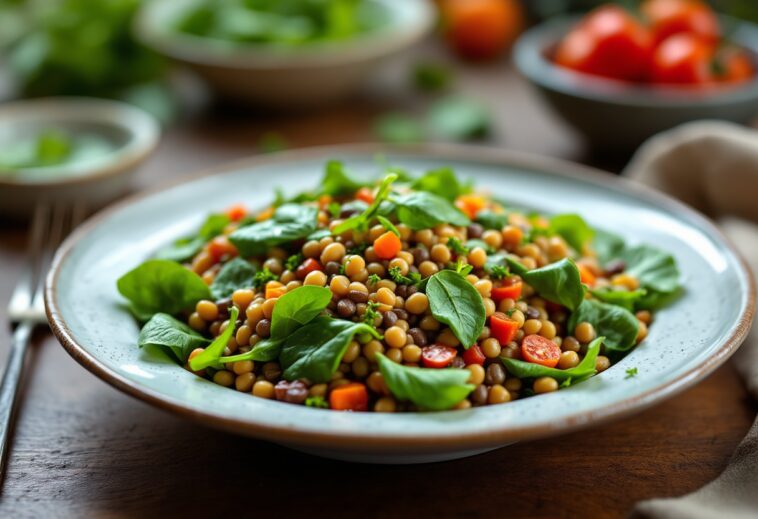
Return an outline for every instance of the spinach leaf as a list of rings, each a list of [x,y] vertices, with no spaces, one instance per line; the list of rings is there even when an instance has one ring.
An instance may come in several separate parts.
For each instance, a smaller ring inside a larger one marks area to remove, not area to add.
[[[343,163],[339,161],[329,160],[326,165],[324,175],[321,181],[321,185],[320,194],[324,194],[337,197],[349,195],[355,192],[359,189],[368,184],[357,181],[349,177],[345,171]]]
[[[626,309],[626,310],[633,311],[636,305],[648,292],[644,289],[639,289],[631,291],[621,289],[617,290],[607,287],[590,290],[591,294],[598,299],[603,302],[619,306]]]
[[[222,363],[233,363],[233,362],[249,360],[260,362],[268,362],[276,360],[280,355],[282,346],[285,338],[276,339],[268,338],[257,343],[252,349],[247,352],[235,355],[222,357],[218,360]]]
[[[231,296],[234,291],[241,288],[253,287],[253,280],[256,270],[248,261],[238,257],[233,259],[225,264],[218,273],[210,286],[211,295],[217,300]]]
[[[184,364],[192,351],[196,348],[205,347],[210,341],[182,322],[165,313],[156,313],[141,329],[138,340],[139,348],[151,345],[166,349],[171,352],[180,363]]]
[[[178,239],[172,244],[159,250],[156,254],[156,259],[163,259],[181,262],[187,261],[199,253],[204,244],[222,233],[224,229],[230,222],[229,216],[222,214],[210,214],[196,234]]]
[[[377,137],[385,142],[397,144],[405,144],[422,142],[425,137],[425,132],[422,124],[415,118],[402,113],[392,112],[380,116],[374,121],[373,130]]]
[[[624,239],[615,234],[600,229],[596,229],[593,243],[593,247],[601,264],[605,265],[614,259],[618,259],[625,246]]]
[[[487,254],[495,254],[495,249],[487,244],[487,243],[480,239],[470,239],[465,242],[465,247],[470,250],[478,247],[484,249]]]
[[[488,210],[482,210],[477,213],[476,218],[477,222],[487,229],[500,230],[508,224],[508,213],[498,213]]]
[[[323,228],[315,231],[307,236],[306,239],[309,241],[313,240],[318,241],[325,237],[332,236],[331,231],[327,228]]]
[[[350,217],[332,230],[332,234],[337,235],[341,234],[349,230],[356,229],[367,230],[372,219],[380,212],[380,206],[389,196],[392,183],[399,177],[394,173],[389,173],[383,180],[372,203],[361,213]]]
[[[235,332],[237,319],[239,315],[239,310],[236,306],[232,306],[230,312],[229,323],[223,332],[216,337],[204,351],[189,361],[190,368],[194,371],[198,371],[210,367],[215,367],[220,364],[219,360],[229,341]]]
[[[598,334],[606,338],[604,342],[607,349],[622,352],[627,351],[635,345],[639,325],[635,316],[630,312],[622,307],[593,300],[584,300],[577,310],[572,313],[568,322],[568,329],[573,333],[578,323],[585,322],[591,323]]]
[[[510,373],[519,378],[536,378],[547,376],[563,382],[568,381],[567,385],[585,380],[596,374],[595,364],[601,345],[604,341],[605,337],[598,337],[588,345],[587,353],[580,363],[576,366],[572,368],[564,370],[546,367],[541,365],[501,356],[500,359]]]
[[[146,319],[158,312],[176,314],[193,306],[198,300],[210,298],[210,290],[200,276],[176,262],[165,260],[148,260],[118,279],[117,286],[120,293],[130,301],[131,307],[135,314]]]
[[[457,140],[467,140],[484,137],[489,133],[490,125],[490,117],[487,107],[474,100],[456,96],[451,96],[442,99],[432,104],[427,115],[427,124],[436,136],[446,139]]]
[[[440,369],[429,369],[413,367],[409,367],[393,362],[380,353],[376,353],[376,357],[379,369],[389,390],[398,400],[410,400],[420,408],[434,410],[445,410],[453,407],[464,399],[474,389],[474,385],[467,384],[469,376],[468,370],[452,368]]]
[[[279,360],[284,371],[282,376],[287,380],[294,380],[304,378],[316,383],[327,382],[339,366],[341,360],[348,346],[356,334],[368,333],[378,340],[382,337],[375,329],[367,324],[326,317],[318,317],[308,324],[300,328],[289,336],[284,343]]]
[[[636,277],[639,281],[641,286],[649,290],[666,294],[672,293],[678,290],[680,286],[679,282],[680,274],[674,257],[652,246],[640,245],[635,247],[627,248],[620,254],[620,258],[626,263],[625,273]]]
[[[285,204],[277,208],[272,218],[268,220],[239,228],[230,235],[229,239],[237,248],[242,256],[255,256],[264,254],[269,248],[307,237],[317,229],[317,215],[318,211],[316,208],[297,204]]]
[[[466,349],[474,344],[482,331],[486,317],[482,298],[478,291],[461,275],[451,270],[443,270],[430,277],[426,285],[426,290],[432,315],[439,321],[448,325]]]
[[[399,196],[395,201],[397,205],[396,210],[398,220],[411,228],[415,230],[430,228],[443,223],[460,226],[468,225],[470,221],[466,216],[446,199],[427,192],[420,191]]]
[[[555,303],[565,306],[571,310],[575,310],[583,303],[586,290],[580,279],[580,275],[577,267],[573,260],[566,258],[558,262],[550,264],[538,269],[528,270],[520,263],[506,256],[506,261],[511,270],[522,277],[541,297]]]
[[[585,245],[590,244],[594,238],[595,232],[586,222],[582,217],[576,214],[562,214],[553,216],[550,220],[549,232],[560,236],[576,251],[580,253],[584,250]]]
[[[425,191],[446,199],[452,203],[459,196],[470,192],[471,188],[470,184],[464,184],[460,183],[452,169],[448,168],[441,168],[435,170],[427,171],[424,175],[413,181],[411,188],[418,191]]]

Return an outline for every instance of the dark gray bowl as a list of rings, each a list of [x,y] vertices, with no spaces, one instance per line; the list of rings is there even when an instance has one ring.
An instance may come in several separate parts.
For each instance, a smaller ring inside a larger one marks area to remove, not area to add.
[[[658,87],[630,84],[574,72],[554,65],[549,57],[556,44],[579,20],[576,16],[552,20],[537,26],[527,32],[517,41],[514,51],[514,60],[519,71],[537,87],[557,113],[583,134],[596,149],[608,152],[627,152],[635,148],[650,136],[683,123],[703,119],[718,119],[741,123],[750,122],[758,113],[758,79],[736,86],[710,89],[706,91],[681,87]],[[724,17],[721,21],[732,41],[758,56],[758,25]]]

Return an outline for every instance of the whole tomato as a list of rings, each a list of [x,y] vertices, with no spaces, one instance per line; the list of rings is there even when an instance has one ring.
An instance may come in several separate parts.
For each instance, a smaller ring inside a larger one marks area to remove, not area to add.
[[[703,39],[693,34],[681,33],[665,39],[654,52],[650,78],[652,82],[660,84],[680,84],[703,85],[714,82],[714,62],[715,48],[712,42]]]
[[[617,6],[607,5],[592,11],[559,43],[555,55],[555,62],[561,66],[589,74],[627,81],[639,81],[646,77],[652,53],[652,39],[647,29],[625,10]]]
[[[465,58],[480,60],[494,58],[510,47],[524,26],[524,13],[518,0],[443,0],[440,4],[445,36],[454,50]]]
[[[672,35],[682,33],[689,33],[697,35],[704,39],[716,42],[720,37],[720,29],[717,17],[712,9],[705,3],[699,0],[646,0],[641,6],[641,13],[649,22],[655,43],[660,43]]]

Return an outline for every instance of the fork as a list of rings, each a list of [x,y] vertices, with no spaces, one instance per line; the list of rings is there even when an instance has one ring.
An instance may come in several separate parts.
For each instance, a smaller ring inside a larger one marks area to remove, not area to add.
[[[45,278],[55,251],[67,234],[83,220],[85,214],[84,205],[58,203],[53,205],[40,204],[35,207],[29,240],[27,264],[18,281],[11,298],[8,309],[9,316],[11,323],[16,325],[11,342],[11,346],[0,386],[0,484],[4,476],[14,419],[19,401],[20,389],[27,358],[28,348],[32,334],[36,328],[47,323],[43,297]]]

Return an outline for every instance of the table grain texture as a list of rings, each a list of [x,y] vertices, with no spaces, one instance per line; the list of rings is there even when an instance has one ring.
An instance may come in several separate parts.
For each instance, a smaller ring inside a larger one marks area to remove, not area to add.
[[[304,455],[278,446],[209,429],[156,409],[123,394],[91,375],[66,354],[48,331],[36,334],[5,482],[0,498],[0,517],[368,517],[617,517],[625,515],[639,499],[687,494],[717,476],[748,429],[757,410],[730,363],[693,388],[656,407],[629,418],[560,437],[519,444],[463,460],[417,466],[377,466],[342,463]],[[219,106],[183,114],[181,122],[169,128],[157,153],[139,173],[138,188],[150,188],[223,162],[253,155],[262,132],[281,132],[294,147],[372,141],[372,120],[381,112],[414,108],[425,102],[407,90],[404,68],[389,69],[360,100],[305,114],[270,114]],[[457,88],[490,103],[496,121],[490,145],[595,163],[600,159],[585,153],[578,137],[551,114],[528,86],[504,65],[459,70]],[[0,301],[7,301],[24,262],[25,227],[2,221],[0,225]],[[11,329],[0,328],[0,361],[4,362]],[[600,162],[618,169],[622,161]],[[4,304],[0,306],[0,320],[7,320]]]

